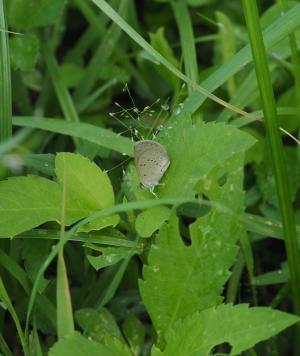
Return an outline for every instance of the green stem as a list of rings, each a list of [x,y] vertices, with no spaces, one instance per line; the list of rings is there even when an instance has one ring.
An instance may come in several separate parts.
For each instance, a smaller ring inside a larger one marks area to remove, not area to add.
[[[242,252],[240,252],[238,256],[237,260],[234,266],[231,277],[229,281],[228,286],[226,297],[226,302],[229,303],[235,303],[239,287],[242,274],[245,264],[245,260]]]
[[[1,142],[11,137],[12,131],[12,110],[11,87],[11,81],[10,62],[9,51],[7,27],[5,16],[5,9],[4,0],[0,0],[0,28],[4,30],[0,32],[0,142]]]
[[[285,164],[283,150],[280,133],[277,120],[275,101],[268,65],[259,19],[257,4],[255,0],[243,0],[243,6],[253,57],[261,99],[268,141],[271,153],[271,158],[276,185],[277,194],[283,227],[284,237],[290,274],[291,290],[292,288],[294,310],[297,315],[300,315],[300,260],[297,239],[295,220],[288,180],[288,176]],[[300,337],[300,328],[298,327],[298,334]]]

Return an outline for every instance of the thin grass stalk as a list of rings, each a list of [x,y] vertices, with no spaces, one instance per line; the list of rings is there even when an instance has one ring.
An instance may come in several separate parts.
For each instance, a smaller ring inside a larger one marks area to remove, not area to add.
[[[298,54],[296,37],[294,32],[289,34],[289,40],[291,51],[291,55],[292,69],[294,77],[295,86],[297,98],[297,103],[296,101],[297,106],[300,106],[300,59]],[[287,0],[281,0],[282,10],[283,8],[283,14],[289,10],[289,5]]]
[[[296,96],[296,104],[299,108],[300,106],[300,59],[298,54],[297,43],[295,33],[291,33],[289,36],[289,40],[291,51],[292,72],[293,72],[295,86]],[[283,9],[283,14],[289,10],[289,5],[287,0],[281,0],[281,4]],[[298,147],[298,158],[300,158],[300,150]],[[298,132],[298,138],[300,138],[300,129]],[[300,119],[298,119],[298,122],[300,122]]]
[[[188,8],[186,4],[182,2],[170,2],[172,7],[176,21],[180,36],[180,40],[183,56],[185,71],[186,76],[192,80],[197,83],[198,81],[198,71],[196,51],[195,44],[195,39],[193,31],[192,23]],[[194,91],[192,87],[188,85],[189,93]]]
[[[53,84],[57,98],[60,104],[61,108],[66,120],[72,122],[80,122],[80,120],[73,101],[68,89],[64,83],[60,71],[59,66],[52,50],[48,45],[43,48],[43,53],[47,68]],[[79,139],[73,136],[74,143],[78,147],[81,143]]]
[[[57,329],[58,339],[62,338],[74,332],[74,324],[72,308],[72,304],[70,290],[68,280],[66,264],[64,259],[63,246],[59,249],[57,263],[57,282],[56,286],[57,306]],[[64,164],[63,170],[64,177],[63,181],[63,185],[61,207],[61,221],[60,238],[63,239],[65,232],[65,210],[66,202],[67,180],[67,171],[66,164]]]
[[[290,191],[289,187],[287,170],[285,165],[283,149],[277,118],[275,100],[268,66],[267,57],[264,45],[262,33],[260,26],[257,3],[253,0],[243,0],[243,6],[252,52],[261,99],[262,106],[267,134],[268,142],[270,149],[278,199],[281,216],[290,275],[291,289],[292,288],[294,312],[300,316],[300,258],[297,239],[295,220]],[[300,332],[299,326],[297,331]]]
[[[0,142],[1,142],[11,137],[12,131],[12,109],[11,86],[11,80],[10,63],[9,50],[8,39],[7,26],[5,16],[5,7],[4,0],[0,0],[0,29],[1,27],[0,36]]]

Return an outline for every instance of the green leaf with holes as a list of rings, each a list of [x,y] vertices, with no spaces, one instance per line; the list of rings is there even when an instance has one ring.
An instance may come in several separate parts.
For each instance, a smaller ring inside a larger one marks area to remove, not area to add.
[[[244,193],[243,188],[243,172],[242,167],[244,155],[240,153],[232,157],[220,167],[216,168],[199,183],[198,188],[210,200],[202,201],[208,205],[203,207],[205,214],[188,227],[192,244],[187,246],[180,235],[177,216],[173,215],[169,222],[164,224],[160,230],[150,250],[148,261],[143,270],[143,278],[140,282],[140,289],[143,300],[158,335],[159,345],[163,344],[164,334],[170,330],[175,322],[189,314],[197,312],[218,304],[223,287],[230,275],[229,269],[235,261],[238,249],[237,242],[243,230],[239,222],[239,217],[243,210]]]

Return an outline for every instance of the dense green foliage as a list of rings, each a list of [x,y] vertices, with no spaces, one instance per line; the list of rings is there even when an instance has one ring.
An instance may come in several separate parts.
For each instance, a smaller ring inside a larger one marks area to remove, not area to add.
[[[300,257],[298,248],[300,207],[300,157],[299,142],[300,64],[297,51],[300,22],[300,5],[295,1],[147,0],[0,0],[0,302],[0,355],[102,356],[175,355],[299,355],[300,351]],[[153,139],[165,147],[171,165],[153,191],[140,188],[138,172],[134,162],[134,140]]]

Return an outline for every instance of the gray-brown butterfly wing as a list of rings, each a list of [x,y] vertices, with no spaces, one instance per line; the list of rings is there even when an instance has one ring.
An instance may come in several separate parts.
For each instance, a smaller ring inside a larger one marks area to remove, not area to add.
[[[162,145],[154,141],[148,140],[143,140],[135,143],[134,148],[134,154],[135,164],[142,188],[151,188],[158,184],[159,181],[167,169],[170,163],[169,158],[165,149]]]

